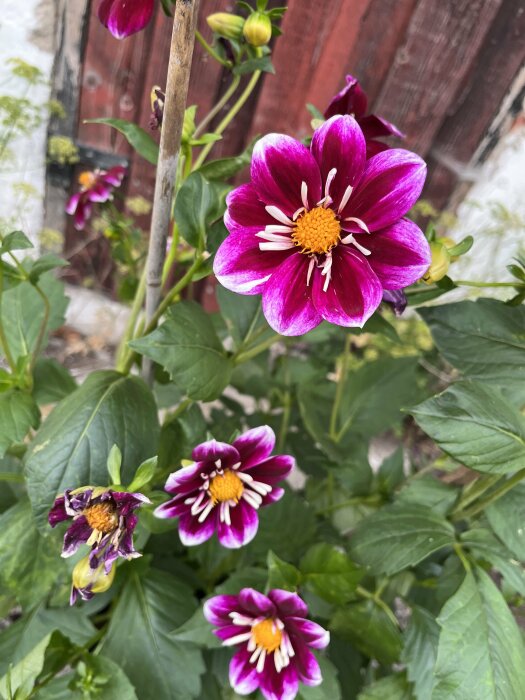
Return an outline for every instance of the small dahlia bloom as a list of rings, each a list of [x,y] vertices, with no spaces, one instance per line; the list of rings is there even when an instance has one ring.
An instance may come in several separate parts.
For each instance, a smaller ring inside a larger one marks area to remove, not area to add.
[[[70,198],[66,206],[66,213],[74,216],[74,222],[75,228],[79,230],[83,229],[92,212],[92,207],[93,203],[101,203],[110,200],[112,196],[113,189],[120,186],[126,173],[126,168],[123,166],[116,166],[107,171],[103,170],[87,171],[81,173],[78,179],[81,189]]]
[[[155,514],[161,518],[179,518],[179,537],[185,546],[197,545],[209,539],[217,531],[219,542],[225,547],[238,548],[253,540],[258,528],[258,509],[277,501],[283,496],[284,490],[276,485],[290,473],[294,465],[294,459],[287,455],[270,456],[275,444],[275,434],[269,426],[262,426],[248,431],[238,437],[231,445],[213,440],[198,445],[192,452],[194,463],[171,474],[164,489],[174,497],[157,508]]]
[[[367,152],[367,158],[390,147],[377,139],[394,135],[404,139],[404,134],[394,125],[385,119],[373,114],[366,114],[368,105],[368,97],[361,87],[358,80],[351,75],[347,75],[345,87],[333,97],[324,113],[325,119],[329,119],[333,116],[348,114],[354,116],[362,130],[366,140]]]
[[[214,261],[214,272],[221,284],[232,291],[242,294],[262,294],[263,312],[270,326],[283,335],[301,335],[315,327],[323,320],[346,327],[361,327],[378,307],[386,290],[399,290],[417,281],[426,271],[430,263],[429,244],[419,227],[404,216],[420,196],[426,173],[426,165],[418,155],[402,149],[388,149],[367,160],[363,133],[353,116],[334,116],[315,131],[310,149],[291,137],[272,133],[258,141],[253,152],[250,183],[240,186],[228,195],[225,222],[230,234],[220,246]]]
[[[65,533],[62,554],[64,558],[74,554],[82,543],[92,547],[89,557],[89,562],[92,569],[96,569],[103,563],[107,575],[118,556],[129,559],[141,556],[133,547],[133,532],[139,520],[134,512],[145,503],[150,503],[149,499],[140,493],[119,492],[100,487],[89,487],[73,490],[66,490],[63,496],[58,496],[47,518],[52,528],[59,523],[68,520],[73,520]]]
[[[102,23],[116,38],[121,39],[140,31],[149,23],[152,17],[154,8],[154,0],[102,0],[98,9],[98,18]]]
[[[217,628],[214,632],[222,641],[223,646],[236,646],[237,650],[230,663],[229,674],[230,682],[236,694],[247,695],[259,688],[266,700],[293,700],[298,692],[299,682],[311,686],[319,685],[322,681],[319,665],[310,648],[321,649],[329,644],[329,632],[317,624],[307,619],[308,609],[305,603],[297,594],[278,589],[270,590],[267,596],[251,588],[245,588],[237,595],[220,595],[205,601],[204,614],[207,620]]]

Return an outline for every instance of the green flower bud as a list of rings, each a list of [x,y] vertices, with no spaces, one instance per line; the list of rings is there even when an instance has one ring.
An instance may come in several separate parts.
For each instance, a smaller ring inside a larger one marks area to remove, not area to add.
[[[271,19],[265,13],[254,11],[247,19],[244,24],[243,33],[245,39],[251,46],[258,47],[268,44],[272,35]]]
[[[440,237],[436,240],[443,245],[448,249],[454,248],[457,244],[454,240],[449,237]],[[459,258],[458,254],[455,256],[451,256],[450,258],[451,262],[456,262]]]
[[[101,564],[97,569],[92,569],[89,563],[89,557],[86,556],[77,563],[73,570],[72,577],[73,587],[79,591],[83,591],[87,590],[92,593],[99,593],[107,591],[111,586],[114,580],[116,568],[114,565],[107,575],[104,570],[104,564]]]
[[[197,107],[195,104],[186,108],[184,118],[182,134],[181,139],[183,144],[188,144],[191,139],[196,128],[195,120]]]
[[[423,277],[423,281],[428,284],[439,281],[447,274],[450,263],[450,256],[447,248],[448,247],[437,241],[430,244],[431,254],[431,263],[429,268]]]
[[[208,16],[206,20],[210,28],[215,34],[228,39],[240,39],[242,35],[245,20],[240,16],[224,12],[219,12]]]

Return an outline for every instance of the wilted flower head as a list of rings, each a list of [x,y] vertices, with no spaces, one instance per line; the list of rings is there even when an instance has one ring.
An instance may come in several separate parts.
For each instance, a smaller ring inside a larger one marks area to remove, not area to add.
[[[115,166],[108,171],[102,170],[88,171],[82,172],[79,176],[78,181],[81,186],[81,190],[70,198],[66,206],[66,212],[74,217],[74,222],[75,228],[79,230],[83,229],[92,212],[92,207],[93,203],[101,203],[110,200],[112,196],[113,189],[119,186],[122,182],[126,173],[126,168],[123,166]]]
[[[52,527],[63,521],[73,520],[65,533],[62,553],[62,557],[68,557],[75,553],[81,544],[91,545],[89,562],[92,569],[97,569],[102,562],[105,567],[105,572],[109,573],[113,563],[119,556],[128,559],[141,556],[133,547],[133,535],[138,519],[134,512],[145,503],[150,503],[149,499],[140,493],[119,492],[104,488],[88,486],[74,491],[68,490],[61,496],[57,497],[48,517],[49,522]]]
[[[425,180],[426,165],[418,155],[402,149],[388,149],[366,160],[364,134],[352,116],[334,116],[315,131],[310,149],[291,137],[278,134],[267,135],[255,144],[251,167],[251,183],[240,186],[228,195],[225,223],[230,233],[217,252],[214,263],[214,271],[220,283],[230,290],[242,294],[262,294],[263,313],[272,328],[283,335],[302,335],[324,320],[346,327],[362,326],[380,304],[384,290],[397,290],[416,282],[428,268],[430,257],[428,242],[416,224],[403,217],[419,197]]]
[[[110,588],[114,579],[116,570],[113,566],[108,573],[106,573],[104,564],[100,564],[97,568],[93,569],[90,564],[89,557],[84,557],[75,566],[72,573],[72,586],[70,598],[70,605],[74,605],[79,596],[84,600],[90,600],[94,594],[104,592]]]
[[[396,316],[400,316],[404,311],[407,305],[407,299],[404,291],[400,289],[401,290],[383,290],[383,296],[382,301],[390,306],[394,312]]]
[[[103,25],[118,39],[124,38],[143,29],[148,24],[152,17],[154,8],[154,0],[101,0],[98,10],[98,16]]]
[[[152,111],[149,123],[149,127],[153,130],[159,129],[162,125],[165,100],[165,94],[159,86],[154,86],[152,89],[150,98]]]
[[[366,93],[362,89],[358,80],[351,75],[347,75],[345,87],[333,97],[324,113],[326,120],[336,115],[343,115],[348,114],[354,116],[362,130],[366,140],[367,152],[367,158],[390,147],[375,139],[393,135],[404,138],[404,134],[394,125],[387,120],[373,114],[367,114],[368,100]]]
[[[194,449],[192,455],[194,463],[171,474],[166,483],[165,490],[175,496],[157,508],[155,513],[158,517],[167,518],[179,517],[179,534],[183,544],[189,546],[199,544],[207,540],[217,531],[220,543],[225,547],[238,548],[252,540],[258,529],[258,508],[278,501],[285,491],[275,485],[289,474],[294,464],[293,458],[287,455],[270,456],[275,444],[275,435],[267,425],[247,431],[237,438],[231,445],[213,440],[201,444]]]
[[[236,646],[238,650],[230,662],[229,676],[232,687],[239,695],[247,695],[259,688],[266,700],[292,700],[296,697],[300,683],[314,687],[323,681],[317,660],[309,648],[322,649],[329,644],[329,633],[319,625],[307,619],[308,609],[305,603],[297,594],[278,589],[271,590],[266,596],[251,588],[245,588],[237,595],[220,595],[210,599],[204,605],[204,615],[209,622],[218,628],[214,631],[224,646]]]

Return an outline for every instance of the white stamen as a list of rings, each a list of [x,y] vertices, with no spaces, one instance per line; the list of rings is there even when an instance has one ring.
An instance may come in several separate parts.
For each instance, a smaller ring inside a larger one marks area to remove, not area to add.
[[[327,291],[330,282],[331,276],[331,270],[333,259],[331,253],[328,253],[322,266],[321,276],[322,275],[326,277],[323,287],[323,292]]]
[[[256,234],[255,233],[256,237],[269,241],[281,242],[285,242],[290,241],[290,237],[279,234],[274,233],[270,232],[262,231]]]
[[[222,468],[222,463],[220,458],[215,461],[215,464],[219,469]]]
[[[370,255],[371,251],[363,246],[355,240],[353,234],[349,234],[349,235],[342,239],[340,243],[346,244],[352,244],[362,253],[366,256]]]
[[[189,497],[191,498],[187,498],[184,500],[184,504],[188,505],[196,501],[197,499],[197,497]]]
[[[224,507],[224,512],[223,510],[224,516],[224,521],[226,525],[231,526],[230,507],[229,502],[227,501],[223,503]]]
[[[331,199],[329,194],[329,190],[337,172],[337,168],[332,168],[328,173],[325,185],[325,189],[324,193],[326,199]]]
[[[249,641],[247,645],[247,651],[251,652],[256,649],[256,643],[254,637],[252,636]]]
[[[241,462],[239,462],[232,465],[231,469],[237,470],[235,469],[237,469],[241,466]]]
[[[246,486],[244,493],[248,493],[251,498],[260,505],[262,502],[262,496],[257,493],[258,492],[252,491],[250,490],[251,484],[249,488],[249,486]]]
[[[210,499],[205,508],[198,518],[198,522],[203,523],[206,518],[211,510],[213,509],[214,505],[212,500]]]
[[[253,619],[242,615],[236,612],[233,612],[228,615],[232,618],[232,622],[234,625],[247,626],[251,626],[253,622]]]
[[[314,255],[310,258],[309,265],[307,275],[307,286],[309,286],[314,267],[317,261]]]
[[[288,635],[284,634],[282,638],[282,643],[286,646],[286,650],[289,657],[291,658],[295,656],[295,652],[291,643],[291,641]]]
[[[363,220],[356,217],[347,217],[343,220],[346,221],[350,221],[355,223],[363,230],[367,233],[371,233],[370,232],[366,224]]]
[[[325,196],[317,202],[316,206],[321,206],[325,208],[330,204],[331,204],[333,200],[330,196]]]
[[[273,205],[268,205],[264,207],[268,213],[275,219],[279,221],[284,224],[293,225],[293,221],[287,216],[277,207]]]
[[[266,225],[264,231],[270,233],[289,233],[292,229],[290,226],[286,225],[277,224],[277,225]]]
[[[260,504],[253,498],[252,497],[252,493],[245,490],[242,495],[242,498],[250,505],[255,509],[257,510],[259,508]]]
[[[274,650],[274,659],[275,667],[278,674],[282,670],[283,666],[282,658],[280,654],[279,649]]]
[[[206,491],[201,491],[192,506],[191,511],[190,511],[192,515],[197,515],[195,514],[199,513],[202,508],[201,504],[206,495]]]
[[[252,481],[250,484],[250,488],[263,496],[265,496],[272,491],[272,487],[264,483],[256,481]]]
[[[305,208],[306,207],[301,207],[295,211],[292,217],[294,223],[300,214],[307,211]]]
[[[243,633],[232,637],[223,641],[222,644],[224,646],[233,646],[248,640],[250,639],[252,635],[251,631],[249,632]]]
[[[338,213],[341,213],[344,208],[348,202],[353,191],[353,187],[352,186],[348,186],[345,190],[345,191],[342,198],[338,208]]]
[[[239,472],[238,475],[239,479],[240,479],[245,482],[249,483],[253,481],[253,477],[252,477],[248,474],[245,472]]]
[[[268,250],[286,250],[294,247],[295,244],[290,240],[286,241],[280,242],[265,242],[258,244],[261,251]]]
[[[302,181],[301,186],[301,199],[304,206],[305,210],[309,210],[308,195],[308,189],[306,181]]]
[[[256,668],[259,673],[262,673],[264,666],[266,656],[266,652],[264,648],[263,648],[260,654],[258,659]]]
[[[263,647],[259,646],[255,649],[249,660],[250,663],[254,663],[260,655],[263,650]]]

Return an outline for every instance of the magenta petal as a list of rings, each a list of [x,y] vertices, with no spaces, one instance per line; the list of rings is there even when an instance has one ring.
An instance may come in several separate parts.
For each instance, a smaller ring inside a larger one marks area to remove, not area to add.
[[[287,630],[288,629],[298,636],[309,646],[316,649],[320,649],[324,648],[329,644],[330,638],[330,633],[318,624],[310,620],[307,620],[301,617],[289,617],[286,621]]]
[[[323,183],[325,184],[329,173],[334,167],[337,171],[329,188],[329,193],[336,209],[349,186],[354,187],[362,176],[366,158],[366,147],[364,135],[356,121],[352,116],[345,116],[334,116],[317,129],[313,136],[311,147],[312,152],[319,166]],[[308,201],[311,207],[315,202]]]
[[[239,593],[238,599],[240,604],[245,611],[257,617],[260,616],[269,616],[274,615],[275,611],[274,605],[268,597],[252,588],[243,588]]]
[[[266,700],[295,700],[298,692],[298,675],[293,661],[279,673],[276,670],[273,655],[267,655],[263,672],[260,676],[260,689],[263,695]]]
[[[178,493],[198,488],[201,484],[200,473],[201,469],[199,464],[192,464],[171,473],[168,478],[164,487],[167,492],[172,493]]]
[[[190,507],[184,503],[184,498],[176,497],[158,506],[154,511],[155,518],[170,519],[180,517],[189,511]]]
[[[266,211],[264,203],[259,199],[256,190],[250,182],[249,184],[244,184],[230,192],[226,198],[227,210],[225,217],[225,225],[230,233],[245,233],[248,231],[255,233],[264,229],[266,225],[271,225],[276,223],[275,219]]]
[[[220,284],[232,291],[241,294],[260,294],[273,273],[291,254],[289,250],[275,251],[261,251],[259,245],[262,241],[255,234],[263,229],[259,228],[242,234],[238,233],[230,234],[221,244],[214,259],[213,270]]]
[[[63,521],[67,520],[71,517],[67,513],[65,507],[65,497],[60,495],[55,501],[53,506],[50,511],[48,515],[48,521],[51,527],[55,527],[59,523]]]
[[[126,167],[122,166],[115,166],[102,175],[101,178],[103,181],[108,183],[117,188],[122,182],[125,176],[126,172]]]
[[[304,617],[308,614],[308,608],[305,602],[295,593],[281,589],[274,589],[269,591],[268,596],[275,604],[278,610],[279,615],[283,617],[293,616]]]
[[[402,149],[389,149],[374,156],[367,161],[363,177],[344,210],[343,217],[356,217],[364,221],[371,232],[389,226],[405,215],[417,200],[422,190],[426,175],[426,164],[418,155]],[[359,232],[359,228],[344,226],[346,230]]]
[[[366,139],[374,139],[380,137],[387,137],[393,135],[404,138],[405,134],[398,129],[394,124],[381,117],[372,114],[359,119],[359,124],[364,134]]]
[[[409,220],[403,219],[391,226],[369,235],[355,235],[355,239],[372,251],[368,260],[371,267],[385,289],[399,289],[411,285],[422,277],[429,267],[431,260],[430,247],[423,233],[416,224]]]
[[[339,245],[333,254],[333,259],[330,282],[325,292],[323,288],[326,279],[316,270],[313,276],[313,301],[318,312],[323,318],[331,323],[347,327],[362,327],[366,321],[378,307],[382,298],[382,287],[376,275],[365,258],[360,252],[353,250],[351,245],[345,246]]]
[[[211,538],[216,528],[217,518],[216,508],[213,508],[205,520],[201,524],[198,520],[198,515],[194,516],[190,514],[184,515],[179,519],[179,536],[181,541],[184,546],[193,546],[201,544]]]
[[[251,654],[245,648],[236,653],[230,661],[229,672],[229,677],[230,683],[236,694],[243,695],[247,695],[255,691],[259,686],[259,676],[256,669],[256,665],[249,662]]]
[[[81,192],[77,192],[70,197],[66,205],[65,210],[67,214],[72,215],[76,212],[80,198],[82,193]]]
[[[107,27],[109,20],[110,12],[114,2],[114,0],[101,0],[97,13],[99,19],[102,24]]]
[[[62,554],[63,557],[68,557],[74,554],[82,543],[86,543],[92,533],[92,529],[88,524],[84,515],[74,519],[64,535]]]
[[[238,450],[241,460],[243,470],[259,464],[269,457],[275,445],[275,432],[267,425],[248,430],[241,435],[233,442],[233,446]]]
[[[232,624],[229,615],[232,611],[235,611],[238,604],[238,597],[234,595],[219,595],[206,600],[203,607],[203,614],[207,621],[213,625],[220,626]]]
[[[288,136],[279,134],[269,134],[257,142],[254,148],[251,166],[251,176],[253,185],[259,197],[268,205],[278,206],[287,216],[291,217],[296,210],[302,206],[301,193],[301,185],[303,181],[307,184],[309,201],[315,203],[321,199],[321,179],[318,166],[308,148],[298,141]]]
[[[249,469],[249,474],[256,480],[273,486],[287,477],[295,465],[295,460],[292,456],[286,455],[276,455]]]
[[[338,114],[354,114],[358,120],[364,115],[367,109],[367,98],[365,93],[360,86],[358,80],[351,75],[347,75],[346,78],[347,85],[332,98],[324,114],[326,119]]]
[[[257,511],[244,500],[242,498],[235,506],[230,508],[230,513],[231,525],[219,520],[218,525],[218,537],[220,544],[225,547],[234,549],[242,546],[248,543],[255,537],[258,527],[258,516]]]
[[[307,286],[307,279],[309,258],[301,253],[293,253],[280,265],[264,287],[262,305],[264,314],[270,326],[279,334],[291,336],[302,335],[318,325],[322,319],[321,315],[317,312],[312,300],[312,288]]]
[[[235,448],[229,444],[217,441],[213,439],[200,444],[193,449],[192,454],[192,458],[197,462],[214,462],[220,459],[223,468],[230,467],[240,462],[240,458],[239,454]]]
[[[134,0],[131,2],[128,0],[113,0],[110,7],[107,6],[111,3],[102,3],[99,9],[99,18],[115,37],[119,39],[124,38],[143,29],[151,19],[154,7],[154,0]]]
[[[318,663],[314,655],[305,645],[299,643],[294,646],[295,654],[294,660],[301,682],[309,686],[316,686],[322,683],[322,674]]]

